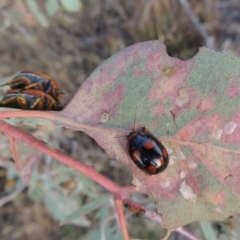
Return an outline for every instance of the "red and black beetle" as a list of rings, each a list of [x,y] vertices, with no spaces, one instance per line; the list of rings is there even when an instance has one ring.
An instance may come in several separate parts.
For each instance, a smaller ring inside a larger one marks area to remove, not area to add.
[[[22,109],[29,110],[52,110],[59,111],[63,108],[59,101],[57,101],[51,96],[50,95],[38,90],[29,89],[18,92],[20,91],[15,89],[13,90],[9,90],[1,101],[0,103],[0,107],[5,107]]]
[[[164,146],[151,134],[144,128],[146,127],[143,127],[139,130],[134,130],[128,134],[127,138],[128,142],[127,147],[131,158],[136,165],[143,171],[148,174],[152,175],[157,174],[163,171],[167,168],[169,161],[168,154]]]
[[[59,100],[60,99],[62,94],[60,90],[59,86],[56,81],[52,79],[49,75],[38,72],[26,70],[22,70],[17,76],[7,83],[2,85],[0,85],[1,86],[9,85],[11,89],[19,89],[19,92],[23,92],[21,91],[29,89],[39,90],[46,93],[47,94],[51,95],[55,100]]]

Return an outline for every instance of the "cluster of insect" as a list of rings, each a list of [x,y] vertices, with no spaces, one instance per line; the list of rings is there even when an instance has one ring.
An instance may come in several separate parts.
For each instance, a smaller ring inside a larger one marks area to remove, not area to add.
[[[17,76],[7,83],[0,86],[0,87],[8,85],[11,89],[7,91],[0,103],[0,107],[4,107],[21,109],[28,110],[48,110],[59,111],[63,109],[62,104],[61,106],[60,100],[62,93],[59,88],[59,84],[49,76],[45,74],[38,72],[25,70],[20,72]]]
[[[161,142],[145,129],[145,127],[143,127],[138,130],[133,129],[128,135],[127,138],[128,142],[127,147],[129,154],[132,160],[136,165],[140,169],[147,174],[152,175],[157,174],[162,172],[168,167],[169,159],[167,151]]]

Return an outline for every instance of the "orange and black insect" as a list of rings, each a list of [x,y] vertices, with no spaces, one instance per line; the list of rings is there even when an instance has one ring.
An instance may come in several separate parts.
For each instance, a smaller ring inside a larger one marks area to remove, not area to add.
[[[52,96],[55,100],[59,100],[61,98],[62,94],[59,87],[58,83],[49,76],[49,75],[38,72],[26,70],[23,70],[22,72],[17,75],[17,76],[7,83],[2,85],[0,85],[1,86],[9,85],[11,89],[19,89],[19,92],[23,92],[21,91],[29,89],[39,90],[46,93],[47,94]]]
[[[134,214],[139,215],[143,215],[145,213],[145,209],[144,208],[143,209],[141,205],[131,202],[127,200],[124,200],[123,203],[124,207],[132,211]]]
[[[141,170],[150,175],[157,174],[163,171],[167,168],[169,161],[168,154],[165,148],[160,141],[159,141],[143,127],[139,130],[134,130],[128,134],[127,138],[128,142],[127,146],[128,150],[130,156],[133,161]]]
[[[76,180],[72,180],[74,179],[67,181],[60,184],[61,187],[67,190],[70,195],[72,193],[75,188],[76,190],[77,185],[78,185]]]
[[[59,111],[63,108],[59,101],[55,100],[52,96],[41,91],[32,89],[22,90],[20,93],[19,90],[13,89],[15,90],[9,90],[1,101],[0,103],[0,107],[16,108],[20,109],[31,110],[52,110]]]

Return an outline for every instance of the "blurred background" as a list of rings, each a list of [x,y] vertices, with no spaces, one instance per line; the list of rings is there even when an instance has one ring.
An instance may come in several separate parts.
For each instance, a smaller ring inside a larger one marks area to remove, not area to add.
[[[112,55],[128,46],[140,42],[158,39],[165,44],[169,55],[184,60],[191,59],[198,51],[199,47],[205,46],[215,51],[230,50],[240,53],[240,0],[234,0],[81,0],[0,0],[0,80],[4,81],[23,69],[34,70],[49,74],[59,83],[64,94],[62,103],[66,104],[95,68]],[[60,164],[46,156],[41,156],[41,161],[37,161],[28,177],[30,181],[28,187],[23,183],[13,163],[8,138],[1,135],[0,140],[0,212],[0,239],[6,240],[75,239],[113,239],[121,239],[121,235],[118,225],[113,200],[109,199],[107,204],[87,214],[82,215],[66,224],[59,225],[68,215],[99,197],[108,194],[105,190],[84,176]],[[131,184],[132,178],[130,169],[113,159],[109,159],[102,149],[90,138],[83,133],[59,128],[54,130],[38,129],[25,129],[39,138],[53,145],[73,157],[79,158],[87,164],[95,166],[99,172],[121,185]],[[212,234],[218,239],[232,239],[233,235],[239,236],[237,224],[238,217],[223,222],[205,223],[193,223],[186,226],[187,230],[196,236],[204,238],[205,233]],[[161,229],[158,224],[130,212],[126,209],[126,218],[131,238],[158,240],[166,234],[166,229]],[[143,194],[134,194],[132,198],[144,205],[154,210],[154,206]],[[187,238],[175,232],[168,238],[182,240]],[[4,90],[0,88],[0,95],[4,94]]]

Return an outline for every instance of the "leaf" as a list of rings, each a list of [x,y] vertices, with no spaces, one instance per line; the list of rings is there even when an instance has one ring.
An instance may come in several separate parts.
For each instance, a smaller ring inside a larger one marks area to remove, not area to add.
[[[61,3],[65,10],[71,12],[79,12],[81,10],[82,6],[82,5],[81,1],[77,0],[70,0],[72,1],[66,0],[60,0]]]
[[[38,163],[42,158],[43,154],[33,146],[29,145],[22,141],[19,141],[17,138],[10,141],[13,158],[16,164],[19,173],[25,182],[29,182],[33,174],[33,181],[29,184],[36,184],[38,177],[38,175],[33,166],[36,166]],[[40,128],[41,121],[37,121],[37,119],[33,119],[28,118],[29,120],[29,126],[34,126],[33,122],[34,123],[39,123],[37,131],[33,131],[33,129],[28,129],[28,131],[31,131],[34,136],[39,139],[43,139],[45,143],[50,144],[54,147],[57,147],[55,142],[51,140],[54,139],[58,139],[60,138],[62,134],[62,130],[59,128],[49,129]],[[32,186],[30,187],[31,191],[36,187]],[[27,123],[27,119],[25,119],[24,123]],[[50,158],[47,155],[46,158]],[[55,170],[57,169],[55,166]],[[23,125],[23,122],[22,124],[19,125]],[[11,123],[13,123],[12,120]],[[47,126],[46,124],[45,127]]]
[[[85,82],[64,110],[56,114],[61,117],[68,119],[66,127],[84,131],[96,140],[109,156],[131,166],[133,173],[133,181],[138,191],[148,194],[152,201],[156,203],[159,212],[162,216],[163,226],[173,229],[193,221],[206,220],[222,220],[229,216],[240,212],[240,160],[240,133],[239,129],[240,123],[239,105],[240,61],[239,56],[229,51],[217,53],[202,47],[195,57],[187,61],[182,61],[168,56],[164,45],[157,40],[133,45],[112,56],[97,68]],[[119,138],[129,133],[133,127],[134,118],[137,126],[146,126],[163,144],[167,149],[170,159],[168,168],[161,174],[150,176],[145,174],[136,167],[129,156],[126,147],[127,141],[125,137]]]
[[[98,208],[102,205],[106,203],[112,196],[108,194],[109,195],[104,195],[89,203],[85,205],[80,207],[80,208],[76,210],[76,209],[69,215],[61,222],[62,225],[70,222],[82,215],[85,215],[93,211]]]
[[[53,215],[55,219],[61,221],[64,219],[77,208],[78,204],[77,200],[76,199],[72,199],[67,196],[65,196],[58,193],[60,192],[54,191],[49,191],[46,195],[44,199],[45,206],[46,206],[49,212]],[[73,220],[71,223],[74,223],[75,225],[82,226],[86,227],[90,225],[90,222],[83,216],[79,216],[78,218]]]
[[[43,15],[39,9],[38,5],[37,4],[34,0],[26,0],[26,3],[28,7],[32,13],[36,18],[40,24],[44,27],[48,27],[49,25],[49,24],[46,17]]]
[[[39,201],[43,200],[43,199],[45,196],[45,192],[42,188],[38,187],[37,187],[29,194],[29,198],[34,201]]]
[[[210,222],[203,221],[201,222],[200,223],[200,224],[203,234],[205,238],[206,239],[210,239],[215,240],[219,239],[217,238],[217,234],[214,230]]]
[[[30,180],[33,170],[33,165],[38,163],[37,162],[41,159],[42,155],[42,153],[38,151],[36,151],[36,149],[30,146],[23,142],[16,139],[14,139],[11,141],[11,145],[13,156],[13,158],[15,162],[19,173],[23,179],[26,183]]]
[[[48,13],[50,16],[54,16],[55,15],[59,8],[59,4],[57,0],[47,0],[46,5],[46,9]]]

